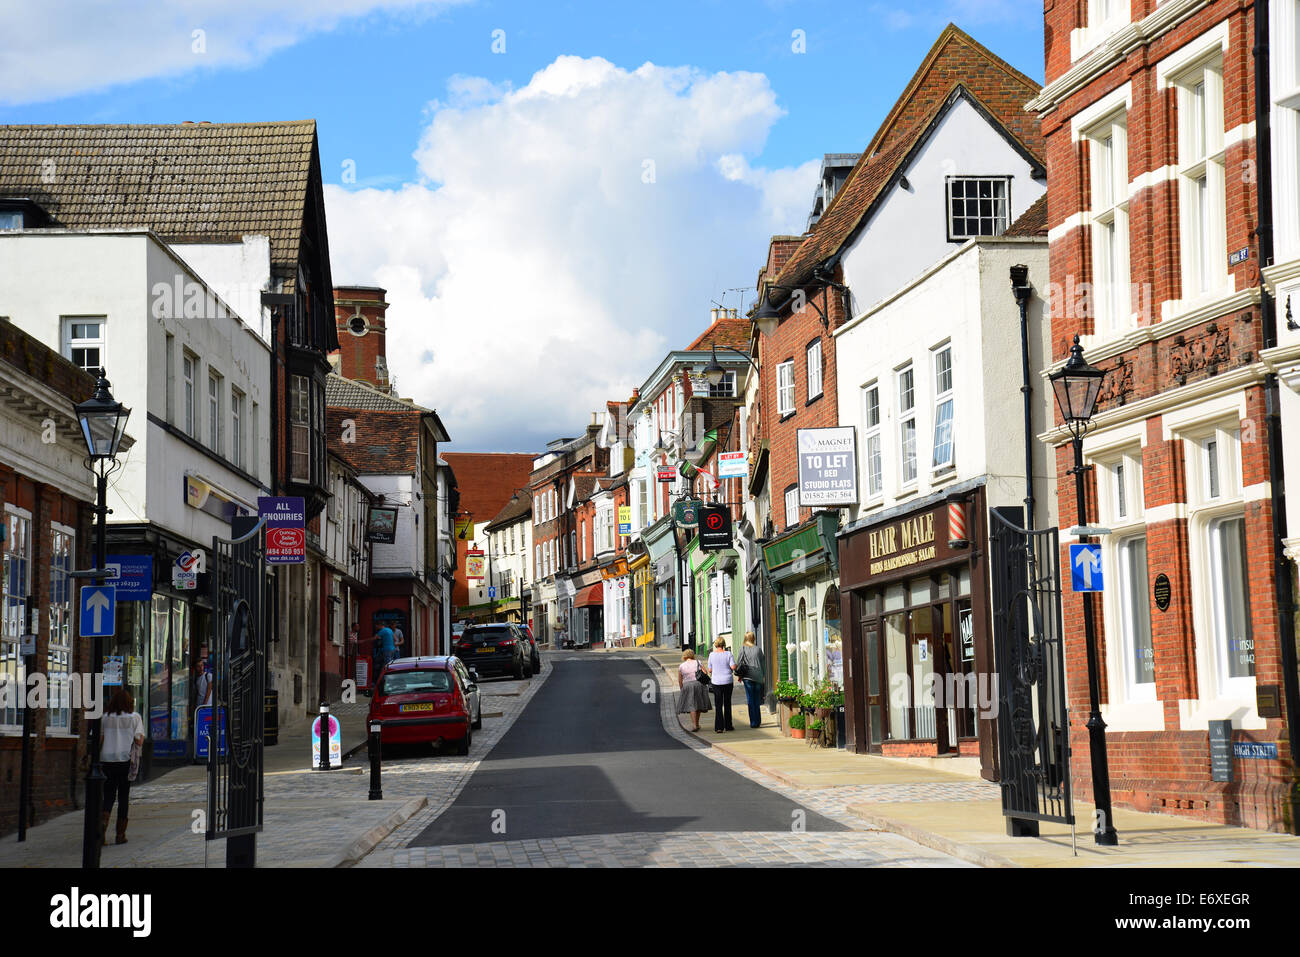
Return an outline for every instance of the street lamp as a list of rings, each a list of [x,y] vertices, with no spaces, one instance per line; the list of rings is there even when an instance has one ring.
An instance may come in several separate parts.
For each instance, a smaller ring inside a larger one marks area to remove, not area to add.
[[[91,398],[74,406],[88,450],[86,466],[96,474],[97,496],[95,511],[97,516],[95,569],[97,586],[103,584],[106,563],[106,517],[109,511],[106,505],[107,476],[119,467],[116,457],[130,411],[112,397],[105,370],[100,368],[95,393]],[[104,776],[101,765],[102,718],[89,723],[89,767],[86,779],[86,812],[83,841],[83,869],[99,869],[102,844],[100,815],[102,804]],[[91,669],[93,683],[99,685],[103,654],[102,637],[93,638]]]
[[[720,365],[716,353],[718,346],[713,342],[710,362],[703,368],[702,372],[706,380],[711,387],[716,387],[721,384],[728,371]],[[758,367],[751,356],[733,347],[723,345],[722,349],[744,357],[758,373]]]
[[[792,293],[799,292],[802,287],[769,283],[764,286],[762,300],[758,308],[751,317],[757,325],[760,334],[770,336],[778,329],[782,311],[771,303],[769,294],[772,289],[779,289]],[[843,294],[848,292],[848,287],[832,278],[820,268],[815,268],[811,279],[822,286],[817,292],[823,292],[827,288],[833,288]],[[829,316],[817,303],[815,297],[804,298],[803,303],[812,305],[820,318],[824,329],[829,329]]]
[[[1101,385],[1106,373],[1086,363],[1076,334],[1066,364],[1049,377],[1063,419],[1073,438],[1075,465],[1069,472],[1075,476],[1078,526],[1086,527],[1084,475],[1091,467],[1083,465],[1082,438],[1090,430]],[[1099,675],[1092,594],[1085,592],[1082,596],[1090,701],[1089,732],[1091,765],[1095,806],[1102,818],[1094,829],[1095,842],[1100,845],[1117,846],[1118,838],[1113,822],[1104,722],[1100,714],[1099,697]],[[1080,542],[1086,541],[1087,536],[1079,534]]]

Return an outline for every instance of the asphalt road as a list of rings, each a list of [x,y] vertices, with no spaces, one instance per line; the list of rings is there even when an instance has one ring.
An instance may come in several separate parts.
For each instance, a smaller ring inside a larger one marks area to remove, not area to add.
[[[647,666],[639,659],[589,653],[551,656],[555,669],[509,731],[477,769],[453,805],[409,844],[413,847],[635,832],[714,832],[757,831],[789,832],[799,819],[806,831],[844,831],[842,827],[735,773],[674,740],[662,729],[659,703],[642,701],[646,687],[659,688]],[[711,723],[701,722],[702,735],[712,736]]]

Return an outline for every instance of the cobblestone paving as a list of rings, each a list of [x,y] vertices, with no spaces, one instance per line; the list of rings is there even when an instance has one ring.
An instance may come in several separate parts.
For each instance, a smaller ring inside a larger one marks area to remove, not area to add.
[[[676,684],[655,660],[644,653],[626,652],[643,660],[658,683],[661,725],[672,738],[799,805],[839,822],[855,833],[820,834],[803,832],[734,832],[722,834],[667,833],[628,833],[415,848],[405,847],[454,802],[472,769],[430,796],[430,805],[397,829],[356,866],[366,867],[556,867],[777,866],[971,866],[901,837],[872,829],[858,816],[847,813],[846,805],[864,800],[864,791],[879,792],[877,788],[802,789],[791,787],[712,748],[682,729],[676,714]],[[541,682],[535,681],[512,709],[510,698],[493,744],[506,732]],[[549,656],[543,679],[549,675],[554,661],[591,663],[601,660],[598,653]],[[928,799],[919,792],[909,800]],[[875,792],[873,800],[885,799]]]

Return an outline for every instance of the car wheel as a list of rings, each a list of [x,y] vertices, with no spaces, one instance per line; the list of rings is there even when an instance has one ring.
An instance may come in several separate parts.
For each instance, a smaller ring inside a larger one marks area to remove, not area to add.
[[[540,674],[541,669],[541,665],[540,656],[535,656],[532,662],[532,669],[534,674]]]
[[[522,680],[524,676],[524,666],[521,659],[520,661],[516,662],[513,675],[516,680]]]
[[[476,712],[476,717],[471,727],[475,730],[482,728],[482,721],[481,702],[480,702]]]
[[[457,750],[457,754],[461,756],[468,756],[470,750],[472,739],[472,728],[467,728],[465,735],[458,745]]]

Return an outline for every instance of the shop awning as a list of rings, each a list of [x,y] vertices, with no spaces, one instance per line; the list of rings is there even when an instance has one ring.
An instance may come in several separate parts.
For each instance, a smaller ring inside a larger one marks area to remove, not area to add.
[[[603,582],[598,582],[581,590],[577,596],[574,602],[575,607],[582,607],[596,605],[603,605]]]

